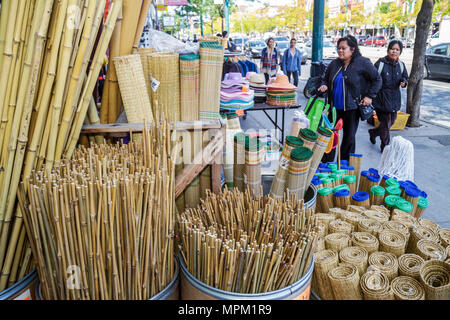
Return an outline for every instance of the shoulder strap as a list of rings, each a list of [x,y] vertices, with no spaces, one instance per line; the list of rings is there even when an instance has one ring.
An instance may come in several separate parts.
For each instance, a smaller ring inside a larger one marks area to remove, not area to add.
[[[404,63],[403,62],[399,60],[398,63],[399,61],[401,74],[403,74],[404,67]]]
[[[380,61],[378,68],[378,73],[381,75],[384,65],[384,62],[382,61]]]

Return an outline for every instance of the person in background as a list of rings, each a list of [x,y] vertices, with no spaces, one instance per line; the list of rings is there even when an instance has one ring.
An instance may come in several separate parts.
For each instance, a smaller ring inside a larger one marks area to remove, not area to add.
[[[195,43],[198,42],[198,39],[196,34],[194,34],[193,42]]]
[[[228,41],[228,50],[231,52],[236,52],[236,46],[233,41],[232,38],[229,38]]]
[[[373,129],[368,130],[372,145],[376,143],[376,137],[379,136],[381,141],[381,153],[390,142],[390,129],[397,117],[397,113],[401,107],[401,96],[400,87],[406,88],[408,80],[408,74],[404,64],[399,59],[403,49],[403,43],[399,40],[392,40],[388,45],[387,52],[387,56],[381,58],[375,63],[375,67],[381,75],[382,81],[382,86],[376,97],[373,101],[373,105],[375,109],[379,122],[379,126]]]
[[[337,121],[343,118],[343,135],[341,147],[341,160],[349,160],[350,153],[354,153],[356,145],[355,137],[359,124],[360,114],[358,104],[370,105],[380,89],[382,84],[381,78],[374,66],[369,59],[361,56],[356,38],[350,35],[338,40],[337,45],[338,58],[332,61],[327,68],[326,73],[319,88],[319,91],[328,93],[328,100],[331,106],[335,106],[337,113]],[[336,147],[330,153],[325,155],[322,160],[323,162],[334,161]],[[331,118],[331,111],[328,116]]]
[[[266,41],[267,47],[262,50],[261,57],[261,68],[260,66],[261,71],[265,76],[265,81],[267,85],[269,78],[276,76],[279,66],[278,61],[279,63],[279,55],[278,51],[275,47],[275,40],[271,37]]]
[[[291,83],[291,74],[293,77],[293,83],[297,88],[298,84],[298,80],[301,73],[301,52],[296,47],[296,39],[292,38],[290,41],[290,48],[286,49],[283,55],[282,62],[282,70],[287,76]]]

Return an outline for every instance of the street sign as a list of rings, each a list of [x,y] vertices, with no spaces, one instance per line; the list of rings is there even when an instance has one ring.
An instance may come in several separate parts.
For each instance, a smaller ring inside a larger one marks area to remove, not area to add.
[[[167,6],[163,5],[156,5],[157,11],[161,12],[162,11],[168,11]]]
[[[164,0],[165,5],[168,6],[178,6],[187,5],[187,0]]]
[[[175,17],[171,16],[167,16],[163,17],[163,23],[164,27],[170,27],[175,26]]]

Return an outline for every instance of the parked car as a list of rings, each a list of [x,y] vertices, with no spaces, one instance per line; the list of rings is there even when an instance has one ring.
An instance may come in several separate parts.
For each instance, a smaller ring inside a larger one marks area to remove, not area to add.
[[[364,35],[365,36],[360,35],[358,36],[356,36],[356,38],[358,41],[358,45],[364,45],[365,40],[370,36]]]
[[[413,43],[414,42],[410,39],[407,39],[403,37],[398,39],[401,40],[404,48],[408,48],[412,47]]]
[[[277,43],[280,42],[286,41],[290,41],[290,38],[287,36],[276,36],[274,37],[273,37],[275,42]]]
[[[243,50],[245,45],[249,40],[248,38],[244,37],[236,37],[231,39],[233,39],[233,42],[236,46],[236,51],[238,52],[242,52],[245,50]]]
[[[303,64],[303,65],[307,63],[308,56],[307,52],[305,48],[305,44],[303,43],[298,43],[297,41],[296,48],[301,51],[302,54],[301,59],[301,64]]]
[[[442,43],[431,47],[427,49],[425,56],[425,78],[436,77],[441,78],[450,79],[450,42],[448,43]]]
[[[328,41],[324,41],[323,44],[323,59],[333,59],[338,58],[337,50],[335,45]],[[310,40],[305,46],[305,51],[306,49],[308,59],[312,59],[312,43]]]
[[[385,46],[386,44],[386,40],[384,36],[376,36],[374,37],[370,37],[364,41],[364,45],[369,46]]]
[[[245,50],[246,56],[252,59],[257,59],[261,58],[261,54],[262,50],[266,47],[266,43],[261,39],[250,39],[245,45]]]

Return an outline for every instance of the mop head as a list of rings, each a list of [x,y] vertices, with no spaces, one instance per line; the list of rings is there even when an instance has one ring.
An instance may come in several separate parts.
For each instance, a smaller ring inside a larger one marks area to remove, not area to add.
[[[414,181],[414,149],[413,144],[409,141],[400,136],[397,136],[392,139],[391,143],[384,148],[380,162],[379,167],[379,171],[381,176],[386,175],[397,178],[399,180],[407,180]]]

